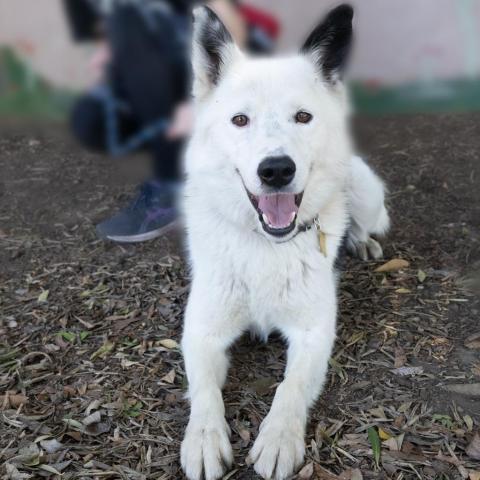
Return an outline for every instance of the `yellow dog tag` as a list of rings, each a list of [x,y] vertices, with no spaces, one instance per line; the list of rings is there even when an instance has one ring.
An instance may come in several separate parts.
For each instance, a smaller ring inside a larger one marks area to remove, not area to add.
[[[323,257],[327,257],[327,245],[326,240],[327,240],[325,232],[323,231],[319,220],[318,217],[314,220],[314,226],[317,231],[318,240],[320,252],[325,256]]]
[[[313,221],[313,227],[317,232],[318,243],[318,247],[320,251],[325,258],[327,257],[327,234],[323,231],[322,226],[318,217],[316,217]]]
[[[318,239],[320,252],[325,256],[323,257],[327,257],[327,253],[326,234],[321,230],[319,230],[318,233]]]

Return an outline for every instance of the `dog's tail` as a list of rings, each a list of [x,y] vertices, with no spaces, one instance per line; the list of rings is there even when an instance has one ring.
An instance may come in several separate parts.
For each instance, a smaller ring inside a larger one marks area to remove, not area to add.
[[[390,225],[390,221],[388,213],[385,206],[385,187],[382,181],[366,163],[359,156],[353,156],[351,162],[351,175],[348,190],[352,228],[360,241],[366,241],[370,234],[382,235],[386,233]]]
[[[350,224],[346,239],[346,247],[352,254],[366,260],[370,257],[377,259],[381,258],[383,254],[381,246],[371,235],[383,236],[390,227],[390,219],[385,204],[385,193],[386,189],[383,182],[365,162],[359,157],[351,157],[351,175],[347,190],[349,204]]]

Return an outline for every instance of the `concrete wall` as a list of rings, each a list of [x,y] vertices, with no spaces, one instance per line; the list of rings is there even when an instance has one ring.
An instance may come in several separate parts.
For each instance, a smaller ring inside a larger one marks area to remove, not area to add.
[[[89,53],[87,48],[76,46],[71,42],[66,24],[64,20],[62,6],[60,0],[0,0],[0,45],[8,45],[13,47],[17,53],[29,63],[32,69],[57,86],[67,86],[73,88],[80,88],[88,83],[88,75],[87,68]]]
[[[355,8],[356,53],[354,57],[351,73],[355,79],[374,80],[391,84],[397,84],[420,79],[480,76],[480,1],[476,0],[348,0]],[[294,45],[299,45],[319,18],[333,6],[338,5],[342,1],[324,0],[252,0],[259,6],[275,11],[281,20],[284,28],[281,44],[282,49],[287,49]]]
[[[355,23],[357,42],[351,73],[354,78],[369,81],[390,84],[398,84],[423,79],[480,76],[480,0],[350,0],[356,9]],[[77,88],[88,84],[87,64],[88,48],[75,46],[70,42],[61,7],[60,0],[0,0],[0,44],[10,44],[27,59],[33,68],[55,84]],[[249,2],[274,12],[282,22],[283,32],[279,47],[284,50],[298,46],[322,14],[339,1],[327,0],[249,0]]]

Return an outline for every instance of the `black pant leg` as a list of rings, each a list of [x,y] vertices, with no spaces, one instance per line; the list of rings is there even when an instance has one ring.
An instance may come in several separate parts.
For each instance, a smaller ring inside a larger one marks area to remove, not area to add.
[[[107,150],[106,139],[106,131],[104,115],[102,106],[96,98],[88,95],[84,95],[77,100],[73,108],[70,119],[71,129],[77,140],[83,145],[90,149],[103,152]]]
[[[185,52],[180,49],[175,39],[177,25],[169,15],[156,12],[152,22],[148,24],[137,6],[125,5],[117,8],[110,19],[109,30],[113,53],[112,73],[116,89],[129,105],[142,126],[146,126],[162,118],[170,119],[177,104],[187,98],[190,82]],[[169,180],[178,178],[180,158],[184,142],[167,140],[163,134],[159,134],[150,143],[153,159],[153,170],[156,177]],[[152,23],[154,28],[150,28]]]
[[[104,106],[101,99],[92,94],[85,94],[78,99],[73,108],[70,119],[71,129],[74,135],[78,141],[91,150],[103,152],[108,152],[105,111]],[[117,134],[120,142],[122,142],[137,131],[139,127],[138,122],[131,116],[127,114],[118,113],[116,119],[118,130]]]

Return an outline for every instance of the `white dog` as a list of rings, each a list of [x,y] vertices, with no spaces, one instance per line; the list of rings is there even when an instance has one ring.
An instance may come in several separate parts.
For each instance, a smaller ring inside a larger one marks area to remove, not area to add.
[[[266,338],[272,330],[280,331],[288,342],[288,362],[284,379],[277,389],[270,411],[248,456],[257,473],[264,478],[285,479],[301,465],[304,455],[304,439],[308,410],[321,391],[335,337],[337,308],[334,263],[338,249],[347,234],[347,246],[363,258],[382,256],[381,246],[369,236],[383,233],[390,223],[384,205],[383,184],[362,160],[352,155],[347,123],[348,105],[341,75],[351,42],[353,13],[351,7],[343,5],[333,10],[311,35],[298,55],[278,59],[249,58],[240,51],[217,16],[205,6],[195,12],[193,63],[197,121],[186,157],[187,183],[185,197],[185,211],[193,276],[193,282],[186,312],[182,344],[189,383],[191,414],[181,449],[181,463],[188,479],[218,479],[233,461],[221,390],[227,374],[229,346],[246,330],[253,328]]]

